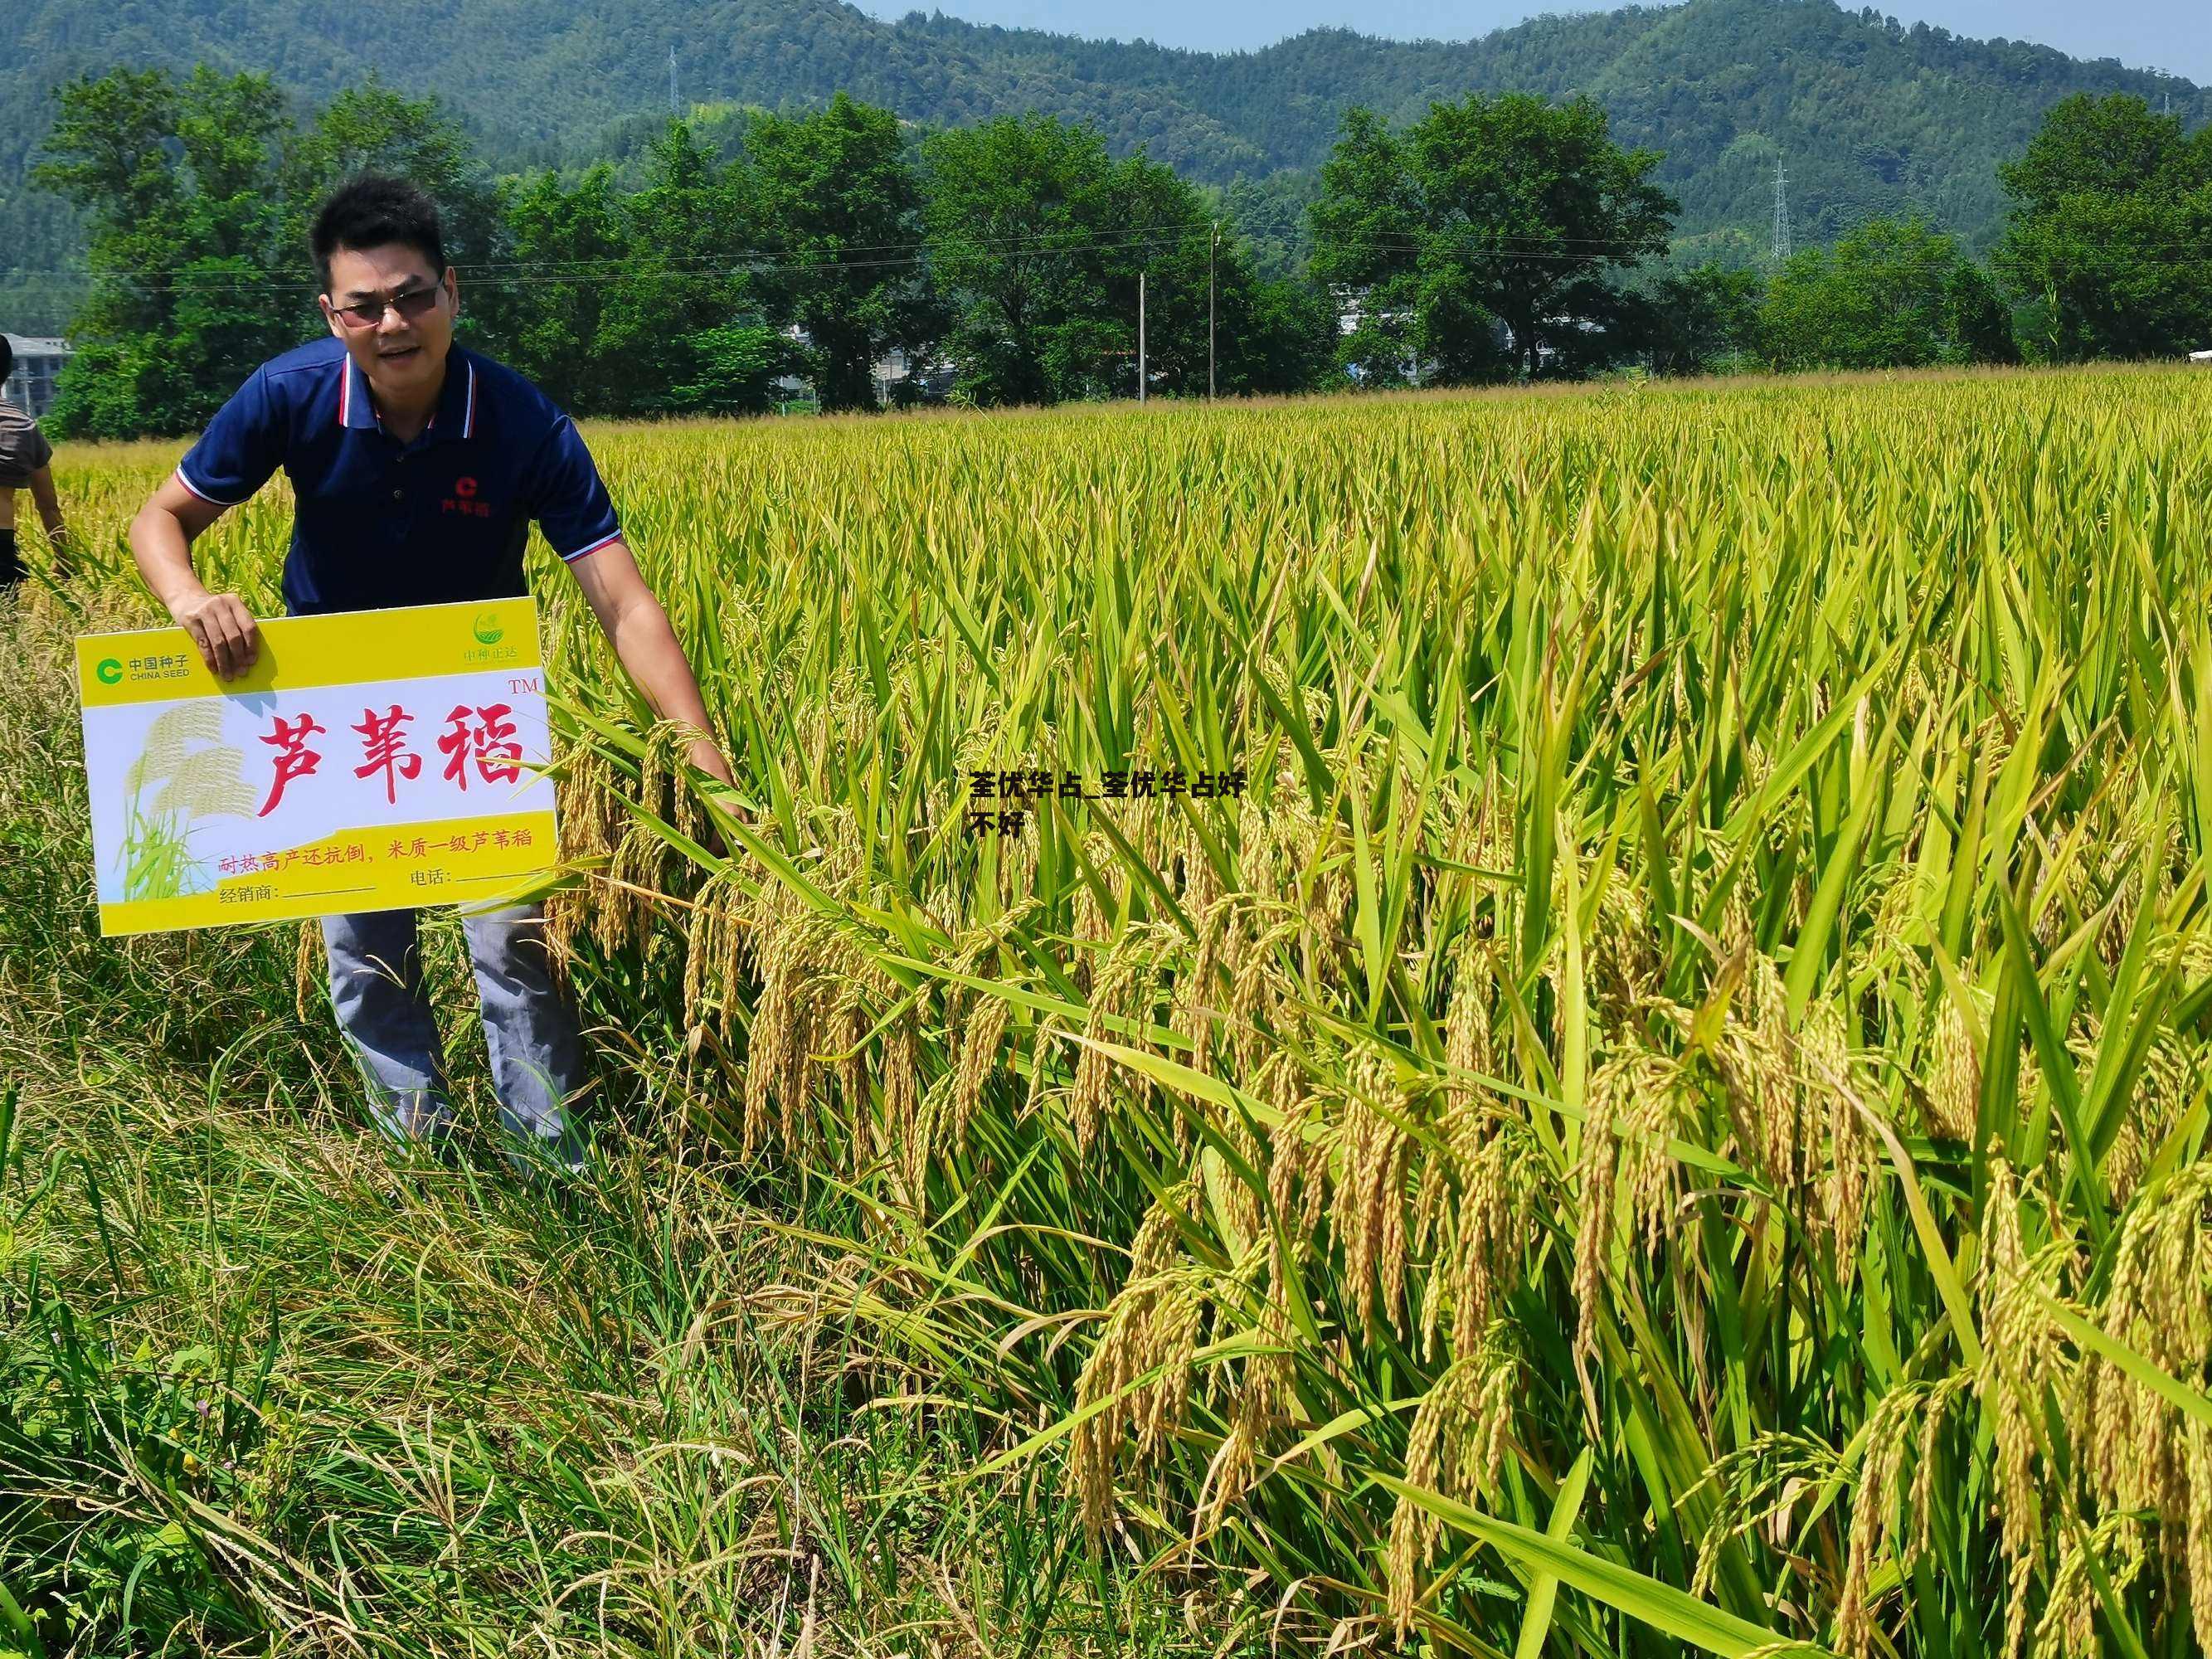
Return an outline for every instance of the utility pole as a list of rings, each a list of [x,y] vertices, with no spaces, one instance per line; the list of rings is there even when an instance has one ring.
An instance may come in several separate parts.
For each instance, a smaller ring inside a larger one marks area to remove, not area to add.
[[[1219,221],[1213,221],[1209,253],[1208,351],[1209,357],[1208,392],[1210,401],[1216,397],[1216,356],[1215,337],[1216,316],[1215,286],[1215,267],[1218,245]]]
[[[1772,234],[1771,251],[1771,261],[1778,268],[1789,260],[1792,252],[1791,230],[1786,187],[1786,173],[1781,158],[1778,155],[1775,175]]]
[[[1138,400],[1142,402],[1146,400],[1146,274],[1140,270],[1139,276],[1138,333]]]
[[[672,41],[669,47],[669,99],[672,118],[680,115],[678,85],[678,48]]]

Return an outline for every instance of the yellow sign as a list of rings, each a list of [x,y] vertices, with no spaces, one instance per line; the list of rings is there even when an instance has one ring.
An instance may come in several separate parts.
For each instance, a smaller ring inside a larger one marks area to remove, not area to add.
[[[101,931],[109,935],[447,903],[487,903],[520,896],[554,866],[558,846],[535,602],[520,599],[262,621],[258,664],[238,680],[218,681],[182,629],[81,636],[76,646]]]

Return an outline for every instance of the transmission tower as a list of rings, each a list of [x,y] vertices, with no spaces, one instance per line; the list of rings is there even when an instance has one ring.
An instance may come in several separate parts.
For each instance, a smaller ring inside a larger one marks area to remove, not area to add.
[[[668,67],[669,70],[669,100],[672,117],[680,116],[678,84],[678,48],[672,42],[669,48]]]
[[[1784,263],[1792,256],[1792,244],[1786,173],[1781,159],[1778,157],[1775,174],[1771,259],[1777,267]]]

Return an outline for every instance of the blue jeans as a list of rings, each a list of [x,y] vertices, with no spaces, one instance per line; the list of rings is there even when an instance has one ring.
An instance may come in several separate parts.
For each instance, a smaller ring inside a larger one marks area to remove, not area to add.
[[[493,1078],[505,1127],[530,1144],[533,1153],[574,1170],[582,1162],[582,1138],[565,1108],[584,1083],[580,1040],[573,1013],[552,979],[544,942],[543,904],[532,903],[461,917],[479,994]],[[379,1127],[401,1139],[436,1138],[450,1121],[437,1028],[423,988],[416,911],[392,910],[327,916],[323,921],[333,1008],[340,1028],[360,1061]]]

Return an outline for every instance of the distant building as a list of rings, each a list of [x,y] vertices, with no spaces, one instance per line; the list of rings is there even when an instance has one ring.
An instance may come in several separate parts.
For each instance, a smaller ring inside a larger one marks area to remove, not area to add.
[[[946,359],[916,358],[903,348],[895,348],[873,364],[873,376],[878,404],[890,408],[906,401],[921,402],[941,401],[949,396],[957,378],[957,366]]]
[[[0,398],[21,407],[35,418],[43,416],[52,406],[59,371],[72,353],[65,340],[8,335],[4,336],[14,354],[14,367],[0,394]]]
[[[950,394],[957,378],[957,365],[945,358],[918,358],[902,348],[894,348],[872,364],[872,378],[878,405],[889,408],[909,402],[942,401]],[[814,399],[817,392],[811,381],[801,375],[786,374],[770,382],[786,403],[805,403]],[[781,332],[801,349],[811,345],[811,336],[800,325],[789,324]]]

